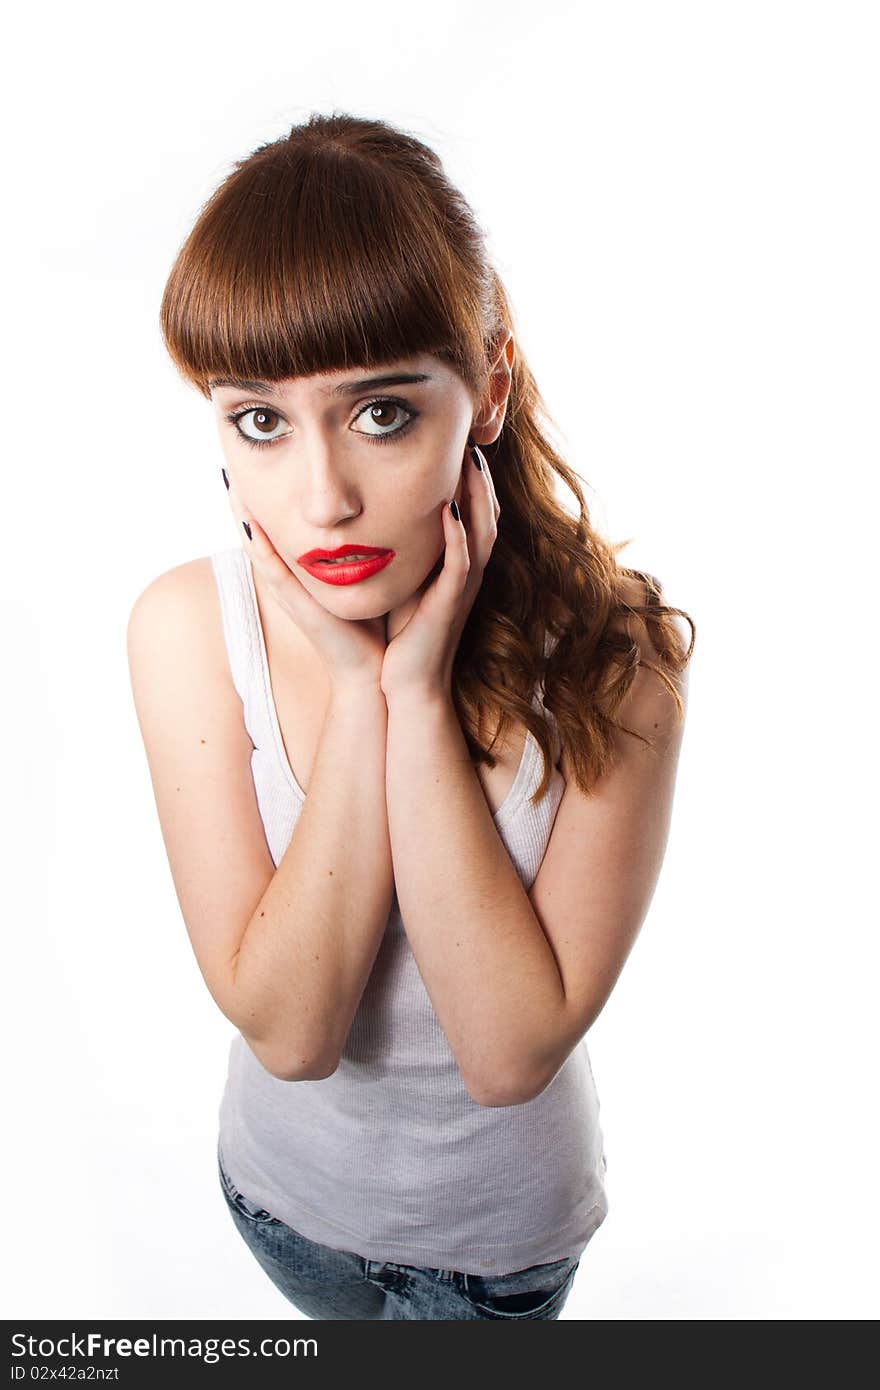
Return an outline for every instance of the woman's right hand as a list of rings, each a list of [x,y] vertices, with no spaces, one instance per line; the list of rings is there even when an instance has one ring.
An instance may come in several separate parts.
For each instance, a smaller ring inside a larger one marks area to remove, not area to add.
[[[387,644],[385,615],[370,619],[351,620],[340,618],[327,610],[313,597],[278,553],[265,531],[243,505],[235,492],[234,484],[229,485],[229,502],[240,529],[247,552],[276,600],[311,642],[324,666],[334,691],[361,685],[380,688],[382,667]],[[247,521],[251,531],[250,540],[241,525]]]

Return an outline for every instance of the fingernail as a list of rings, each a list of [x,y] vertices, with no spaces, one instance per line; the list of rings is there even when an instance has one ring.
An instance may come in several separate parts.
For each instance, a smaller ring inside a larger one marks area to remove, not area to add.
[[[484,468],[477,448],[474,444],[470,445],[473,461],[476,467],[481,471]]]
[[[460,520],[460,512],[455,499],[452,499],[450,503],[450,509],[456,521]]]
[[[223,477],[223,480],[227,490],[228,490],[230,486],[228,477],[224,468],[221,468],[221,472]]]
[[[242,521],[243,528],[249,540],[252,540],[252,534],[250,524],[246,521]]]

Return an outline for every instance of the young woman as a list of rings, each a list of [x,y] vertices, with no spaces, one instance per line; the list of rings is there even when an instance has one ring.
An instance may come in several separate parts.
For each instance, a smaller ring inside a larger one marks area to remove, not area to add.
[[[269,1278],[302,1313],[320,1319],[528,1320],[558,1318],[585,1247],[608,1211],[599,1105],[584,1036],[610,996],[655,891],[670,822],[694,625],[649,575],[623,568],[591,524],[577,478],[547,441],[546,415],[483,236],[434,152],[381,121],[318,115],[238,163],[203,209],[181,249],[162,297],[161,326],[174,365],[214,405],[237,546],[188,562],[156,578],[134,603],[128,633],[132,686],[178,901],[207,987],[236,1032],[220,1111],[219,1178],[233,1221]],[[577,519],[556,499],[558,477],[578,500]],[[692,625],[689,647],[673,615]]]

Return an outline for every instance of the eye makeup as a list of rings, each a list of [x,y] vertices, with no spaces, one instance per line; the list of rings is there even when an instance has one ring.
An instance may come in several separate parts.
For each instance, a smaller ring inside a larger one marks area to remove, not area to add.
[[[361,435],[371,443],[383,444],[392,441],[408,431],[414,424],[421,412],[414,409],[408,402],[396,397],[382,397],[371,400],[358,410],[354,418],[357,419],[368,410],[381,405],[389,405],[405,411],[409,417],[402,426],[375,435],[362,430],[352,432]],[[238,422],[247,415],[261,411],[270,415],[276,415],[280,420],[284,418],[279,411],[264,405],[248,405],[224,415],[225,420],[232,426],[242,441],[253,448],[262,449],[272,446],[294,432],[289,428],[272,439],[255,439],[244,432]]]

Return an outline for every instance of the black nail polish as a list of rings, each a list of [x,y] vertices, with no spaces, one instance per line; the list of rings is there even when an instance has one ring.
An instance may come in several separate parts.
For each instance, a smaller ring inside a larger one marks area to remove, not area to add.
[[[470,447],[474,464],[481,471],[484,469],[477,449],[475,445],[471,444]]]
[[[455,499],[452,499],[450,503],[450,508],[453,515],[457,522],[460,520],[460,512]]]
[[[230,486],[229,480],[227,475],[225,469],[221,468],[221,472],[226,489],[228,490]]]
[[[243,528],[249,540],[252,540],[252,533],[250,525],[247,521],[242,521]]]

